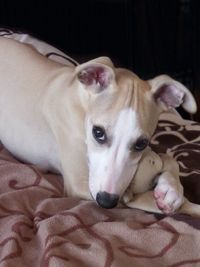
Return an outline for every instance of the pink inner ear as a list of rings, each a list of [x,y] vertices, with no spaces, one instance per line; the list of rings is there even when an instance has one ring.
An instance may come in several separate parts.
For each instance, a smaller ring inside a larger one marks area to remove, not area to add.
[[[176,87],[177,86],[171,85],[163,85],[155,92],[154,97],[157,102],[163,102],[168,108],[173,107],[171,108],[175,108],[181,105],[183,101],[184,96],[184,92]]]
[[[110,75],[109,70],[100,66],[95,66],[93,67],[88,67],[83,70],[79,73],[78,77],[80,81],[81,82],[86,85],[89,86],[94,84],[98,84],[102,87],[104,87],[104,88],[108,86],[110,81]]]

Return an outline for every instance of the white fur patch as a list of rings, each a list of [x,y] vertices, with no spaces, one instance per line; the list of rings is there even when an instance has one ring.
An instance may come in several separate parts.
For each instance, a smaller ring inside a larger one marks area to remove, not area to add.
[[[126,108],[117,114],[114,125],[110,131],[109,135],[111,136],[111,144],[97,145],[98,146],[91,145],[91,140],[87,140],[88,147],[89,173],[89,185],[91,193],[94,199],[96,198],[96,194],[100,191],[104,191],[121,196],[124,192],[132,179],[137,167],[137,164],[140,158],[142,153],[134,152],[132,155],[129,148],[130,144],[135,142],[139,138],[142,133],[139,126],[137,115],[137,113],[130,108]],[[96,142],[91,134],[93,124],[88,119],[87,128],[87,139],[92,138],[92,142]]]

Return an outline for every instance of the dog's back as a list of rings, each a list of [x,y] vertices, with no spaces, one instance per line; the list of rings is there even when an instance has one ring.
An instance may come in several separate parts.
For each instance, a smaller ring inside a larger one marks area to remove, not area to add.
[[[38,165],[44,168],[52,168],[57,170],[59,164],[55,158],[57,154],[56,147],[54,147],[54,142],[53,137],[41,115],[42,103],[43,95],[46,91],[59,70],[64,67],[60,64],[52,61],[40,54],[32,47],[13,40],[2,37],[0,37],[0,123],[0,141],[16,156],[25,161],[29,161]],[[48,163],[52,161],[52,167]],[[52,147],[48,147],[50,143]],[[39,136],[43,138],[38,138]]]
[[[26,91],[30,87],[36,87],[39,83],[41,88],[41,82],[44,80],[43,77],[51,77],[51,73],[53,73],[59,66],[61,67],[63,65],[50,60],[37,52],[34,48],[29,45],[24,44],[14,40],[2,37],[0,37],[0,58],[1,62],[0,67],[0,72],[1,84],[0,91],[11,90],[15,90],[19,89],[16,85],[20,84],[20,90],[22,90],[21,84],[24,84],[24,88],[27,85]]]

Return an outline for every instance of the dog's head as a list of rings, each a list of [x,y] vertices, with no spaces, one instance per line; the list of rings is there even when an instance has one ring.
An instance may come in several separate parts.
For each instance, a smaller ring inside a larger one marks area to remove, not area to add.
[[[184,109],[191,113],[196,112],[196,104],[194,99],[189,90],[180,83],[165,75],[159,76],[149,81],[144,81],[128,70],[115,68],[110,60],[104,57],[82,64],[76,68],[79,85],[79,92],[82,96],[87,115],[85,124],[86,132],[86,139],[88,155],[89,179],[89,188],[92,196],[97,202],[101,206],[105,208],[112,208],[117,205],[118,201],[127,188],[133,177],[136,171],[138,163],[145,149],[148,145],[156,127],[160,113],[171,108],[175,108],[182,105]]]

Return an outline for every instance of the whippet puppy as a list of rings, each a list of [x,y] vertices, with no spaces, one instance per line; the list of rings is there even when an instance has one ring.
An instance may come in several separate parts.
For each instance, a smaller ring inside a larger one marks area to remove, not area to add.
[[[182,84],[165,75],[160,76],[148,81],[142,80],[132,72],[126,69],[116,68],[108,57],[100,57],[75,67],[56,63],[37,52],[34,48],[11,39],[0,37],[0,140],[13,155],[25,162],[32,163],[42,169],[62,173],[64,181],[64,188],[67,195],[88,199],[93,198],[101,207],[112,208],[116,206],[131,182],[137,169],[138,163],[147,148],[158,121],[159,115],[166,110],[182,105],[185,110],[191,113],[196,111],[196,103],[190,91]],[[182,193],[178,192],[173,197],[179,199]]]

